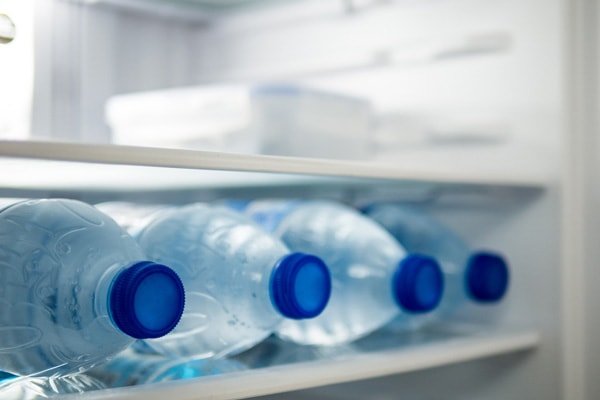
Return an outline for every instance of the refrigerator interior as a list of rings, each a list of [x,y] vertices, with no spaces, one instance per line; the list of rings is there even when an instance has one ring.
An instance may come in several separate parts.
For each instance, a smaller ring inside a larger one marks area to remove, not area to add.
[[[466,332],[432,328],[412,338],[367,338],[359,352],[294,356],[246,371],[154,385],[103,390],[72,396],[87,399],[204,399],[263,398],[382,399],[405,398],[426,399],[594,399],[594,379],[582,371],[594,371],[593,343],[594,321],[585,317],[593,311],[593,275],[587,266],[594,260],[594,220],[582,215],[593,215],[595,146],[588,146],[589,131],[595,122],[592,108],[579,112],[576,105],[597,103],[581,72],[595,74],[589,47],[568,45],[594,33],[595,8],[584,1],[372,0],[203,1],[113,0],[54,0],[34,1],[0,0],[0,4],[14,20],[18,31],[12,49],[0,46],[8,73],[0,77],[9,90],[0,95],[0,104],[11,110],[0,123],[0,166],[9,173],[0,174],[1,197],[69,197],[93,203],[111,200],[177,204],[233,198],[295,197],[335,199],[358,207],[372,201],[395,200],[413,204],[445,222],[477,248],[491,248],[506,254],[511,266],[511,286],[502,317],[467,328]],[[114,143],[106,112],[107,101],[117,95],[186,87],[252,86],[269,84],[290,85],[362,99],[369,103],[369,154],[357,160],[317,159],[228,152],[207,152],[202,147],[147,148],[142,141],[129,148]],[[269,350],[261,344],[254,352]]]
[[[309,1],[251,2],[244,8],[192,17],[203,7],[183,8],[189,15],[170,15],[158,6],[169,2],[132,1],[145,11],[107,2],[43,2],[35,8],[35,95],[33,99],[32,137],[98,143],[112,141],[104,105],[114,95],[178,87],[218,87],[222,85],[298,85],[368,100],[372,108],[368,161],[381,161],[402,168],[427,169],[431,164],[460,172],[476,169],[484,173],[525,173],[544,178],[556,175],[561,123],[562,78],[562,3],[542,1],[482,3],[474,1]]]

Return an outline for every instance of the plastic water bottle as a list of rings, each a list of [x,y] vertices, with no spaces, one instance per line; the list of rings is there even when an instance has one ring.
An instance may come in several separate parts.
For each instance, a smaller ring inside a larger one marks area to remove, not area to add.
[[[112,218],[135,239],[142,228],[149,224],[155,217],[169,210],[175,209],[175,207],[161,204],[140,204],[125,202],[114,201],[95,204],[95,207]]]
[[[138,353],[129,348],[105,364],[99,365],[87,373],[96,378],[109,387],[119,387],[143,384],[196,378],[206,376],[218,375],[231,372],[243,371],[247,368],[240,362],[223,358],[219,359],[177,358],[168,358],[164,356]]]
[[[244,212],[281,238],[292,251],[306,252],[318,255],[327,263],[332,274],[333,282],[332,295],[328,306],[322,314],[315,319],[302,321],[285,320],[276,333],[281,337],[301,344],[330,345],[349,342],[373,332],[399,314],[411,319],[416,319],[434,309],[440,300],[443,290],[443,278],[437,263],[433,258],[417,254],[407,255],[405,251],[385,230],[352,209],[338,203],[322,201],[257,201],[249,204]]]
[[[183,311],[184,296],[182,283],[176,273],[166,266],[145,260],[139,246],[111,219],[90,205],[72,200],[55,199],[21,201],[5,206],[0,212],[0,327],[0,370],[17,375],[55,376],[68,374],[87,369],[124,349],[136,339],[157,338],[166,334],[175,327]]]
[[[180,275],[186,285],[186,310],[177,328],[165,338],[145,341],[156,352],[168,356],[220,357],[241,352],[261,341],[275,330],[284,319],[310,319],[320,314],[327,304],[331,289],[329,270],[321,259],[310,254],[293,253],[278,239],[267,233],[249,219],[227,208],[194,204],[159,214],[138,233],[137,240],[149,258],[157,262],[169,264]]]
[[[509,268],[504,258],[500,254],[489,251],[472,251],[464,241],[453,231],[439,222],[420,211],[412,207],[391,203],[383,203],[369,206],[364,209],[365,214],[382,225],[401,243],[409,250],[431,255],[440,261],[445,278],[446,286],[446,292],[437,316],[457,312],[471,305],[485,306],[485,313],[489,315],[490,306],[499,304],[506,294],[509,284]]]

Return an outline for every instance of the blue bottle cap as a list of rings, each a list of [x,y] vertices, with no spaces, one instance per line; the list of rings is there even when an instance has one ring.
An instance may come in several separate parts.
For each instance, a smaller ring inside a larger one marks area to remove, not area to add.
[[[466,272],[466,284],[469,295],[476,301],[486,303],[492,303],[500,301],[506,293],[509,283],[509,269],[508,265],[502,256],[498,254],[490,252],[478,252],[471,255],[468,261]]]
[[[444,278],[440,267],[436,260],[429,256],[418,254],[409,254],[400,262],[392,278],[393,292],[394,297],[398,305],[405,311],[412,313],[424,313],[435,309],[441,300],[444,288]]]
[[[328,269],[324,262],[316,256],[300,253],[291,253],[279,260],[271,274],[270,287],[271,300],[277,310],[286,317],[292,319],[304,319],[316,317],[323,311],[328,302],[331,292],[331,277]]]
[[[114,323],[126,334],[137,339],[146,339],[162,337],[171,331],[178,323],[182,315],[184,307],[184,288],[179,276],[171,269],[165,266],[148,261],[144,261],[136,263],[120,272],[115,279],[110,290],[109,299],[109,309]]]

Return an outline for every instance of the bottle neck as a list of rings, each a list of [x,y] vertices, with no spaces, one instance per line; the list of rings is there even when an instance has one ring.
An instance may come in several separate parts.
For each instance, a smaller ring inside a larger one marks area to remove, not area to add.
[[[96,314],[100,319],[109,323],[112,328],[121,331],[112,318],[110,310],[110,292],[116,278],[129,264],[121,265],[123,264],[114,264],[108,268],[100,278],[95,291],[95,302],[94,307]]]

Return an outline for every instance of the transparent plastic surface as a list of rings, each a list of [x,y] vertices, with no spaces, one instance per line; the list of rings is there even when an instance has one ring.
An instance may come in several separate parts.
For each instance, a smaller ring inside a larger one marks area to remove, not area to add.
[[[85,374],[76,374],[74,375],[55,377],[28,377],[16,378],[10,381],[4,382],[0,382],[0,398],[4,400],[28,400],[50,398],[60,395],[73,394],[79,394],[96,390],[105,389],[106,387],[102,382]]]
[[[247,368],[240,362],[227,359],[200,359],[192,357],[184,358],[168,358],[158,355],[136,353],[131,349],[127,349],[110,361],[91,370],[89,374],[102,382],[109,387],[119,387],[139,384],[170,381],[196,378],[232,372],[242,371]]]
[[[0,382],[2,382],[6,380],[9,380],[15,378],[15,375],[7,373],[3,371],[0,371]]]
[[[112,323],[107,309],[109,286],[117,273],[134,261],[143,259],[141,251],[133,239],[112,220],[91,206],[72,200],[31,200],[18,202],[0,211],[0,317],[0,369],[17,375],[34,375],[51,376],[84,370],[119,352],[133,341]]]
[[[368,334],[385,324],[401,312],[392,295],[392,277],[400,262],[406,254],[403,248],[384,230],[355,211],[340,204],[322,201],[302,202],[270,201],[260,201],[249,204],[246,212],[278,235],[291,250],[314,254],[322,258],[330,268],[333,282],[331,299],[323,313],[314,319],[298,321],[285,320],[276,332],[281,338],[303,344],[330,345],[348,342]]]
[[[276,263],[290,251],[277,239],[266,233],[246,217],[224,208],[194,204],[158,216],[138,234],[138,241],[150,259],[169,265],[179,274],[186,288],[186,309],[179,324],[172,333],[165,337],[147,341],[148,345],[159,353],[170,356],[220,357],[245,350],[267,337],[281,322],[282,318],[271,302],[269,289],[271,273]]]
[[[150,223],[154,217],[167,210],[175,208],[171,206],[157,204],[149,205],[135,204],[127,202],[116,202],[107,202],[96,204],[95,207],[106,214],[110,216],[124,229],[135,238],[141,229]]]

